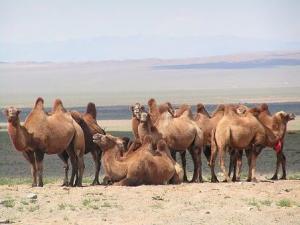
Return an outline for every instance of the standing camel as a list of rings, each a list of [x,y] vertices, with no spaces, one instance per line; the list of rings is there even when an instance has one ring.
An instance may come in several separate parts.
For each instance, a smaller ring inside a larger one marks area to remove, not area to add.
[[[75,174],[79,171],[78,179],[76,185],[78,186],[82,186],[82,177],[84,169],[83,155],[85,150],[84,134],[80,127],[72,117],[70,113],[66,112],[62,104],[61,100],[57,99],[54,104],[52,114],[48,115],[44,109],[44,101],[42,98],[38,98],[33,109],[27,117],[23,125],[20,124],[19,113],[21,111],[13,107],[5,109],[4,112],[7,117],[8,123],[8,133],[15,148],[22,153],[31,166],[31,170],[33,181],[32,186],[43,186],[43,164],[44,154],[59,154],[65,151],[69,154],[72,164],[72,168]],[[64,183],[68,183],[68,178],[66,173],[65,176]]]
[[[79,124],[82,129],[84,133],[85,143],[85,154],[89,153],[89,151],[92,155],[95,165],[95,176],[92,185],[98,185],[100,184],[99,179],[99,175],[101,164],[101,159],[102,151],[100,147],[96,144],[93,141],[93,135],[97,133],[104,134],[105,134],[105,132],[98,124],[96,119],[97,115],[96,107],[95,104],[90,102],[87,106],[86,111],[84,114],[82,114],[76,111],[72,111],[71,114],[74,120]],[[63,160],[65,164],[65,168],[68,168],[68,161],[69,157],[67,153],[68,152],[64,152],[58,156]]]

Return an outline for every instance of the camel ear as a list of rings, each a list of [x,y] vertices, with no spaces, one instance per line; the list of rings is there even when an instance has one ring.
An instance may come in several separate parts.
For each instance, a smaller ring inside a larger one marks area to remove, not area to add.
[[[8,109],[5,109],[2,111],[5,116],[8,116]]]
[[[145,107],[143,106],[141,106],[141,111],[144,111],[145,113]]]

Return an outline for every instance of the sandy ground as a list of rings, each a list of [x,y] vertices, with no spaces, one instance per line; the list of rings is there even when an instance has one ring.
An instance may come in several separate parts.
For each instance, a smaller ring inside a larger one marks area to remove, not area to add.
[[[241,182],[237,183],[222,183],[214,184],[210,183],[157,186],[124,187],[108,186],[88,186],[81,188],[60,187],[59,184],[49,184],[42,188],[32,188],[27,185],[0,186],[0,222],[13,222],[17,224],[122,224],[300,224],[300,180],[294,180],[270,182],[265,180],[258,183]],[[34,193],[38,196],[36,200],[29,199],[29,193]]]

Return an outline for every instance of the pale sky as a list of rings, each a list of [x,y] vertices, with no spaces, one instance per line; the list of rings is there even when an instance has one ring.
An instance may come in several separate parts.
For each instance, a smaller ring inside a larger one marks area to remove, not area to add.
[[[105,1],[97,0],[48,0],[0,0],[0,43],[26,44],[39,43],[47,43],[55,41],[70,41],[103,37],[113,38],[140,37],[170,38],[203,37],[207,38],[214,37],[232,37],[278,41],[300,42],[300,0],[250,0],[246,1],[234,0],[219,1],[213,0],[150,0],[109,0]],[[15,54],[15,50],[8,49],[6,54],[11,56]],[[0,59],[5,60],[1,55]]]

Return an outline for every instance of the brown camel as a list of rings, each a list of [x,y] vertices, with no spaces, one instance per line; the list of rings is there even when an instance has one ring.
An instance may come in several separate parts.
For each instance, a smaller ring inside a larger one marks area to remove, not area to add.
[[[8,132],[13,144],[18,151],[21,151],[30,164],[33,181],[32,186],[43,186],[43,162],[44,154],[59,154],[66,150],[70,157],[72,164],[72,168],[75,174],[79,171],[78,179],[76,185],[78,186],[82,186],[82,178],[84,167],[83,155],[85,150],[84,135],[82,130],[78,124],[73,119],[70,113],[67,112],[63,107],[61,100],[57,99],[54,104],[52,115],[48,115],[44,110],[44,101],[42,98],[38,98],[33,109],[27,117],[23,125],[20,124],[19,113],[21,111],[13,107],[6,109],[5,112],[8,122]],[[68,178],[66,174],[64,181],[64,183],[68,183]]]
[[[201,153],[203,146],[203,132],[197,125],[193,119],[191,115],[191,109],[186,110],[187,112],[178,117],[174,117],[173,113],[175,112],[170,107],[168,103],[159,106],[159,115],[155,124],[154,125],[159,132],[166,141],[169,147],[172,151],[173,154],[177,151],[183,154],[185,154],[187,148],[191,154],[194,164],[194,170],[193,177],[191,182],[202,182],[202,176]],[[183,160],[182,163],[184,171],[184,180],[187,180],[186,173],[186,164],[184,155],[182,157]]]
[[[105,134],[105,132],[98,124],[96,119],[97,113],[95,104],[90,102],[87,106],[86,111],[84,114],[82,114],[76,111],[72,111],[71,114],[74,120],[79,124],[82,129],[84,133],[85,143],[85,154],[89,153],[89,151],[92,155],[95,165],[95,176],[92,185],[98,185],[100,184],[99,179],[99,175],[101,164],[101,157],[102,151],[100,147],[96,144],[93,141],[93,135],[97,133]],[[58,156],[63,160],[65,164],[65,168],[69,169],[68,168],[68,161],[69,157],[66,151]]]
[[[137,139],[139,138],[138,133],[138,128],[140,117],[140,113],[145,111],[145,109],[143,105],[142,107],[140,103],[135,103],[135,105],[131,106],[130,105],[130,110],[132,113],[131,124],[132,122],[132,132],[135,139]]]
[[[270,179],[274,180],[278,180],[278,172],[280,164],[282,164],[282,176],[280,179],[286,179],[286,158],[283,152],[284,141],[286,132],[287,126],[288,121],[295,119],[295,115],[293,114],[288,114],[284,112],[280,112],[276,113],[273,115],[269,112],[268,105],[264,103],[260,105],[260,106],[256,108],[259,112],[258,116],[258,120],[276,136],[277,140],[277,142],[273,145],[268,145],[268,147],[270,147],[274,149],[276,153],[277,157],[276,169],[274,174],[272,178]],[[237,155],[237,161],[236,163],[240,165],[241,168],[242,154],[242,153],[239,155]],[[250,166],[251,159],[250,157],[249,150],[246,153],[248,159],[248,163]]]
[[[214,166],[217,150],[220,154],[220,164],[226,181],[230,181],[224,164],[224,153],[226,149],[231,149],[242,150],[252,146],[250,165],[247,181],[256,181],[255,173],[256,159],[258,155],[265,146],[274,147],[281,141],[282,133],[285,133],[287,122],[295,117],[293,115],[282,112],[276,113],[275,118],[276,123],[278,126],[277,132],[272,131],[261,123],[257,118],[260,112],[257,108],[247,110],[243,116],[239,115],[232,107],[226,107],[224,116],[218,124],[216,128],[212,133],[212,153],[210,165],[211,165],[212,177],[213,182],[218,181],[214,172]]]
[[[149,185],[157,185],[166,184],[173,179],[177,183],[181,183],[182,179],[181,180],[182,169],[172,158],[166,144],[163,140],[159,141],[157,150],[153,150],[152,145],[152,140],[150,136],[145,136],[142,146],[129,156],[123,158],[120,153],[123,147],[123,141],[119,138],[108,135],[94,134],[94,142],[101,146],[103,150],[103,155],[102,160],[105,171],[105,176],[109,178],[115,185],[130,186],[135,186],[144,184]]]

